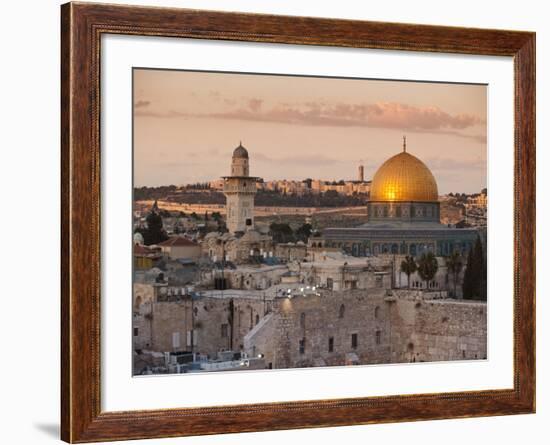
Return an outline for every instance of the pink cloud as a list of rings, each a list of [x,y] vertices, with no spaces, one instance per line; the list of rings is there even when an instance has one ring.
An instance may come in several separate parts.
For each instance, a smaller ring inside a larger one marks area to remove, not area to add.
[[[263,100],[255,98],[253,98],[248,101],[248,106],[251,111],[255,112],[259,112],[262,106],[263,102]]]
[[[450,114],[438,107],[417,107],[401,103],[389,102],[380,102],[372,104],[348,104],[344,103],[334,104],[311,102],[302,105],[280,104],[268,109],[262,109],[262,101],[258,99],[249,99],[247,106],[228,111],[202,115],[196,117],[213,117],[217,118],[272,122],[300,125],[325,126],[357,126],[406,129],[419,131],[450,130],[462,130],[477,125],[485,124],[485,120],[477,116],[469,114]]]
[[[329,104],[325,102],[309,102],[301,104],[280,103],[268,108],[264,106],[264,100],[257,98],[249,98],[240,106],[224,111],[201,114],[176,111],[172,110],[167,113],[157,113],[153,111],[136,112],[136,115],[144,115],[173,118],[181,117],[210,118],[264,122],[269,122],[294,125],[349,127],[369,127],[397,129],[419,132],[434,132],[452,134],[463,137],[470,138],[483,142],[486,138],[484,134],[468,134],[461,131],[469,128],[485,124],[485,119],[472,114],[451,114],[435,106],[421,107],[395,102],[359,103],[343,103]]]

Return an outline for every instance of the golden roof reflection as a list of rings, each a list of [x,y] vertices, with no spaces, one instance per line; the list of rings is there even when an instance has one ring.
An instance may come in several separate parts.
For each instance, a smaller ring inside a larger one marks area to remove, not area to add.
[[[433,175],[429,169],[421,160],[405,151],[403,151],[384,162],[374,175],[371,186],[370,197],[370,201],[416,201],[427,202],[438,201],[438,191],[437,184]]]

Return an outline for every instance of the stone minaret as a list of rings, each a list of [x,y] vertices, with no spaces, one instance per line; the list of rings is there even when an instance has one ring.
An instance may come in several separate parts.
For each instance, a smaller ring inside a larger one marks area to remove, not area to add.
[[[224,193],[226,197],[226,222],[228,230],[233,234],[238,233],[243,233],[254,228],[254,196],[256,193],[256,183],[258,178],[249,176],[249,159],[247,150],[241,144],[233,151],[231,167],[231,176],[224,177]]]
[[[360,182],[364,182],[364,165],[360,164],[358,168],[358,181]]]

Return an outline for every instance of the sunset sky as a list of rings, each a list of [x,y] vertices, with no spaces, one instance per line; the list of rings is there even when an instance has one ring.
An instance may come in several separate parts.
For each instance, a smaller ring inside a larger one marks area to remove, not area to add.
[[[474,193],[486,186],[486,121],[487,107],[486,86],[355,79],[343,79],[134,69],[134,186],[176,185],[209,181],[228,174],[232,151],[241,142],[249,150],[251,175],[261,177],[265,180],[318,178],[328,180],[357,179],[357,166],[361,163],[365,166],[365,177],[369,180],[384,160],[402,150],[402,135],[407,135],[407,151],[423,160],[433,172],[439,187],[439,193],[457,192]]]

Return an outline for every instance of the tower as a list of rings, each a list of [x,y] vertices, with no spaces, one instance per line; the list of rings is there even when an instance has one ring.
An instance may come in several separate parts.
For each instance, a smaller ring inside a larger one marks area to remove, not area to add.
[[[233,152],[231,166],[231,176],[223,177],[224,181],[224,187],[223,191],[226,198],[226,215],[227,227],[230,233],[243,233],[254,228],[254,196],[256,193],[256,183],[259,178],[249,176],[249,160],[248,151],[240,144]]]
[[[151,209],[151,213],[154,213],[159,214],[160,212],[158,205],[158,201],[155,199],[154,203]]]
[[[360,182],[364,182],[364,165],[360,164],[358,168],[358,181]]]

